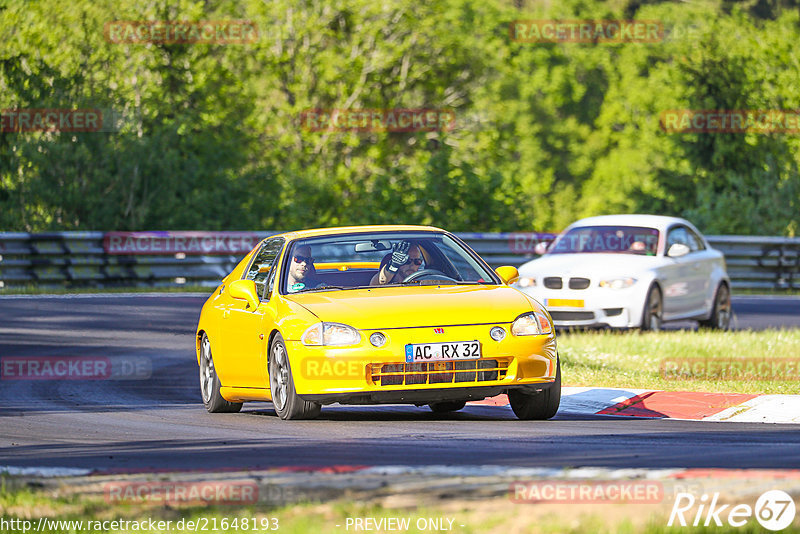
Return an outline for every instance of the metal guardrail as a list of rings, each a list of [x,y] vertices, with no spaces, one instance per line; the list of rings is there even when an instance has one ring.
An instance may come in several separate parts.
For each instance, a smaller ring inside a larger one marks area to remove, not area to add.
[[[0,292],[8,292],[22,286],[56,287],[161,287],[187,285],[215,286],[259,240],[276,232],[69,232],[33,234],[0,232]],[[741,236],[706,236],[711,245],[724,253],[734,288],[761,289],[800,289],[800,238]],[[537,243],[551,241],[556,234],[516,233],[460,233],[461,237],[493,267],[501,265],[519,265],[535,257],[534,248]]]

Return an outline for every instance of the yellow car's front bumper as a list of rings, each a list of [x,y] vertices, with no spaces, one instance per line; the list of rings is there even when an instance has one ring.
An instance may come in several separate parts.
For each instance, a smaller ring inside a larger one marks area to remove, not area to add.
[[[506,331],[506,337],[498,343],[489,336],[490,325],[447,326],[444,334],[435,334],[433,327],[380,330],[388,339],[382,347],[375,347],[369,342],[370,330],[361,331],[361,341],[356,345],[344,347],[306,346],[297,340],[286,340],[296,393],[305,399],[323,403],[337,402],[344,403],[418,402],[482,398],[520,387],[533,390],[545,387],[555,379],[557,363],[556,344],[554,335],[514,336],[509,333],[510,325],[501,325]],[[480,342],[481,359],[411,363],[405,362],[405,345],[410,344],[468,341]]]

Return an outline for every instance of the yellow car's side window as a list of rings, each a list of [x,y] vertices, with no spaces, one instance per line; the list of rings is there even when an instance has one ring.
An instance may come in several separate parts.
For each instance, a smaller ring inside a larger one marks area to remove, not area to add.
[[[274,266],[284,243],[283,237],[269,240],[263,244],[261,248],[255,255],[253,260],[250,265],[244,279],[254,280],[258,293],[262,300],[268,300],[269,296],[269,291],[267,291],[267,280],[274,280]]]

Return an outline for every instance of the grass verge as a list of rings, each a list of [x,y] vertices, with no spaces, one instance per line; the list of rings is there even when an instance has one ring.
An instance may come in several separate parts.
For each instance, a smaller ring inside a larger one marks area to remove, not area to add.
[[[622,332],[609,330],[581,332],[566,332],[558,335],[559,354],[561,358],[563,383],[570,386],[585,386],[734,393],[769,394],[800,394],[800,370],[797,363],[800,358],[800,330],[781,330],[717,332],[711,331]]]
[[[3,487],[0,491],[0,515],[5,524],[2,532],[36,532],[43,534],[96,532],[111,533],[134,532],[151,533],[216,532],[280,532],[289,534],[367,532],[454,532],[466,534],[551,533],[659,533],[674,532],[676,527],[666,527],[671,507],[670,503],[652,504],[553,504],[544,502],[516,504],[505,498],[490,498],[478,500],[452,499],[421,506],[405,504],[398,506],[340,501],[325,503],[304,503],[276,508],[263,506],[235,507],[210,506],[202,507],[114,504],[96,496],[76,495],[65,497],[50,496],[46,491],[27,488],[13,490]],[[707,528],[677,527],[682,532],[729,532],[746,533],[762,531],[752,519],[743,528]],[[796,522],[783,532],[800,532]],[[40,518],[48,519],[39,531]],[[356,528],[358,518],[362,521],[361,528]]]

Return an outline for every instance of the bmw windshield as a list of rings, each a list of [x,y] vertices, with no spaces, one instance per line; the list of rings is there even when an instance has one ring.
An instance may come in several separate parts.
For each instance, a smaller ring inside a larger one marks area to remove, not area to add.
[[[590,253],[620,253],[652,256],[656,254],[659,236],[659,231],[653,228],[625,226],[585,226],[573,228],[559,237],[549,249],[547,254]]]

